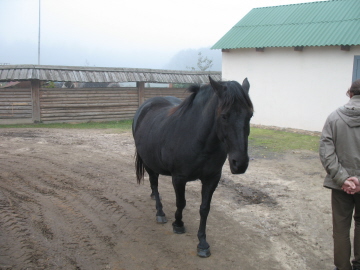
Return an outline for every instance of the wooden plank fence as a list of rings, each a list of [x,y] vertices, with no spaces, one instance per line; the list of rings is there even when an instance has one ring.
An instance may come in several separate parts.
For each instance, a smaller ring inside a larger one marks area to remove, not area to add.
[[[174,96],[179,98],[183,100],[185,98],[189,95],[186,88],[145,88],[145,100],[153,97],[160,96]]]
[[[175,96],[183,100],[188,94],[185,88],[142,88],[140,92],[140,87],[114,88],[38,88],[34,83],[32,88],[22,89],[0,89],[0,124],[41,122],[46,123],[73,122],[105,121],[122,120],[132,119],[137,109],[141,103],[149,98],[157,96]]]
[[[42,88],[40,91],[40,101],[41,121],[45,123],[58,122],[73,122],[96,121],[107,121],[131,119],[138,107],[138,99],[137,88],[91,88],[69,89],[64,88],[54,89]]]
[[[0,121],[2,120],[4,121],[12,119],[22,119],[22,122],[30,123],[32,120],[32,103],[31,90],[30,88],[8,89],[0,89]]]

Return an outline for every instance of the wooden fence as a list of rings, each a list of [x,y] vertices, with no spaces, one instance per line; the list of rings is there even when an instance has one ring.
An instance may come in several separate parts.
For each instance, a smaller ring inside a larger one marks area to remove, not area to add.
[[[40,109],[41,121],[45,123],[58,122],[73,122],[96,121],[106,121],[130,119],[134,114],[138,106],[138,97],[136,88],[131,89],[129,88],[124,89],[120,88],[106,88],[100,89],[96,88],[72,89],[42,89],[40,91]]]
[[[153,97],[160,96],[174,96],[179,98],[182,99],[186,98],[189,94],[185,88],[145,88],[145,100]]]
[[[9,89],[3,88],[5,89],[0,89],[0,123],[4,122],[5,123],[9,122],[9,120],[14,120],[10,123],[32,123],[32,102],[31,89],[27,88],[17,89]]]
[[[73,122],[104,121],[121,120],[132,119],[137,109],[142,102],[147,99],[156,96],[175,96],[184,99],[188,94],[185,88],[144,88],[144,86],[129,88],[38,88],[33,85],[32,88],[16,89],[12,88],[6,89],[0,89],[0,124],[41,122],[46,123]]]

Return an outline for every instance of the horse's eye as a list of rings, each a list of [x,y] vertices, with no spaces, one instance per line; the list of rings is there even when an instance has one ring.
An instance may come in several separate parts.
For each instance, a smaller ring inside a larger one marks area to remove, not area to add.
[[[221,116],[223,120],[227,120],[227,118],[228,118],[226,114],[222,114]]]

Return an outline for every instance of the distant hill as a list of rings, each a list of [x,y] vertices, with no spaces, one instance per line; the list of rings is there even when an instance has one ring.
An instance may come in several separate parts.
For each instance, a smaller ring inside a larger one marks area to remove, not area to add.
[[[169,62],[164,66],[164,69],[177,70],[190,70],[195,67],[195,70],[199,70],[197,65],[199,57],[199,52],[204,59],[206,58],[212,61],[212,67],[207,70],[214,71],[221,71],[222,66],[221,61],[221,50],[212,50],[209,48],[201,48],[199,49],[186,49],[179,52],[171,58]]]

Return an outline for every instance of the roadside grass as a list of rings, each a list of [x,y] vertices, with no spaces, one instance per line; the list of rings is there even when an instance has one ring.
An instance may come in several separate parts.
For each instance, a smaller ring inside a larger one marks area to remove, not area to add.
[[[301,150],[318,151],[319,140],[319,136],[308,135],[290,132],[268,129],[251,127],[251,132],[249,138],[249,148],[256,149],[258,151],[270,153],[271,152],[279,153],[287,151]],[[126,120],[122,121],[100,122],[75,123],[77,124],[69,123],[64,123],[44,124],[40,123],[36,124],[0,125],[0,130],[4,128],[50,128],[73,129],[111,129],[116,132],[131,132],[132,120]]]
[[[308,135],[291,132],[282,131],[260,128],[251,128],[251,132],[249,138],[249,143],[250,147],[260,148],[267,151],[272,152],[280,152],[300,150],[318,151],[320,136],[312,135]]]

